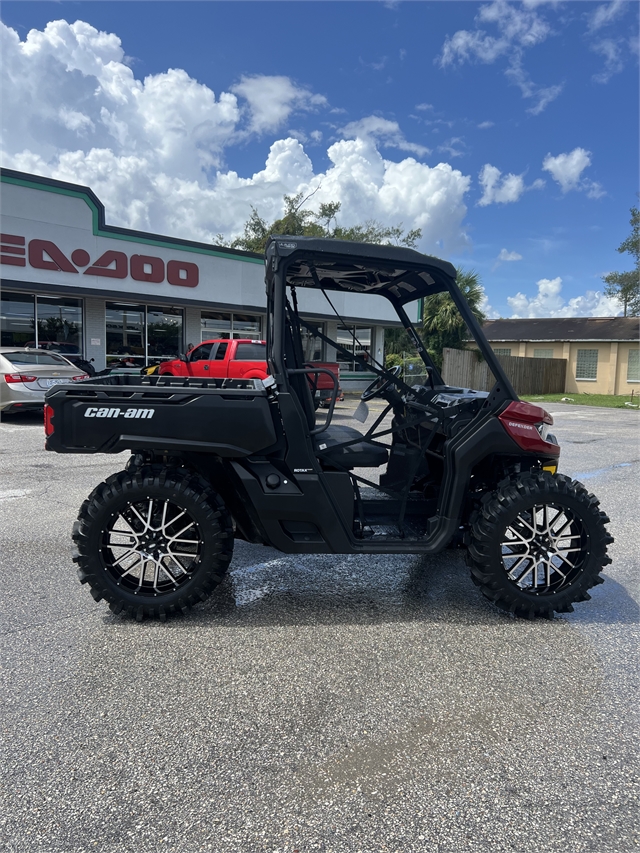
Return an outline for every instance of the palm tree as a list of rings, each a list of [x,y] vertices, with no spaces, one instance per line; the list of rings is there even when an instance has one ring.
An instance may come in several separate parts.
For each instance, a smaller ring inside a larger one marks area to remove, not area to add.
[[[439,293],[424,298],[423,309],[423,327],[425,342],[432,358],[439,368],[442,364],[442,351],[444,347],[461,349],[465,348],[468,335],[467,327],[452,299],[448,293]],[[484,297],[484,290],[477,272],[458,267],[456,282],[478,322],[482,324],[486,318],[480,307]]]

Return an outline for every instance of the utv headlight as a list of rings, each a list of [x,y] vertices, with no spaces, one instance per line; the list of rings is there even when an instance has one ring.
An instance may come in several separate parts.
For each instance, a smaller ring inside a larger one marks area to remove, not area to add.
[[[536,429],[537,429],[542,440],[546,440],[549,428],[549,425],[545,423],[536,424]]]

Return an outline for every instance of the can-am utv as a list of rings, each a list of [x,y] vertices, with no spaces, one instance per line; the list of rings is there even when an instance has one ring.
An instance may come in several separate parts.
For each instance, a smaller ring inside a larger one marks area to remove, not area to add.
[[[153,376],[113,376],[50,389],[45,414],[48,450],[81,453],[133,451],[126,469],[97,486],[82,506],[73,533],[79,575],[97,601],[104,598],[114,612],[162,619],[207,598],[222,579],[231,559],[234,537],[298,554],[436,554],[451,544],[466,546],[472,579],[488,599],[516,616],[549,618],[590,597],[587,590],[602,581],[601,570],[608,563],[606,517],[583,485],[557,472],[559,446],[548,430],[553,420],[542,408],[520,401],[456,284],[453,265],[409,249],[304,237],[273,237],[266,248],[267,352],[270,375],[266,380],[224,380]],[[385,370],[370,354],[355,357],[378,376],[362,394],[363,402],[379,397],[385,404],[368,429],[333,423],[336,391],[328,412],[316,415],[309,379],[321,369],[303,363],[302,328],[328,342],[341,357],[354,358],[358,342],[348,351],[299,316],[298,299],[306,289],[314,289],[331,303],[331,292],[366,294],[389,300],[424,362],[424,384],[409,386],[395,370]],[[496,380],[490,393],[446,385],[408,317],[405,305],[437,293],[449,293]]]

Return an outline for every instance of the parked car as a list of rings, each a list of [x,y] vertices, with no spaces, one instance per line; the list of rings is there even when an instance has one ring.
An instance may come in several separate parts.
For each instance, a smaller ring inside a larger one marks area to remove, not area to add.
[[[265,379],[269,372],[266,359],[266,342],[247,339],[227,340],[207,340],[176,360],[161,362],[157,372],[161,375],[234,379]],[[339,368],[337,363],[313,362],[305,365],[323,372],[309,375],[309,383],[314,395],[315,408],[329,406],[334,390],[334,381],[326,371],[331,371],[338,379]],[[340,388],[336,400],[343,400],[344,396]]]
[[[62,355],[74,365],[91,376],[95,375],[96,371],[92,363],[95,359],[88,360],[84,358],[77,345],[64,341],[41,341],[36,345],[35,341],[31,341],[24,345],[28,348],[39,349],[51,352],[56,352]]]
[[[160,375],[166,375],[211,378],[252,378],[265,379],[268,373],[266,361],[266,342],[246,339],[237,340],[208,340],[176,359],[163,362],[158,371]]]
[[[80,373],[78,367],[60,354],[36,349],[9,347],[1,347],[0,352],[0,412],[9,413],[43,408],[45,392],[54,385],[88,378],[88,371]]]

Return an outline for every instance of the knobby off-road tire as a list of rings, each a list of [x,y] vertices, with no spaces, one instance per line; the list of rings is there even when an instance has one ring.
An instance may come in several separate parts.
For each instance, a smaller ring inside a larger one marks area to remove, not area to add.
[[[612,561],[607,554],[607,545],[614,541],[604,526],[610,520],[599,508],[599,501],[582,484],[563,475],[552,475],[546,471],[522,475],[500,485],[496,491],[484,497],[480,508],[471,516],[468,558],[472,578],[484,595],[499,607],[524,618],[553,617],[553,612],[571,612],[573,603],[590,599],[588,589],[604,581],[599,572]]]
[[[92,596],[97,601],[105,599],[114,613],[126,613],[141,621],[146,617],[164,619],[178,611],[185,613],[197,602],[206,600],[223,578],[231,559],[233,548],[233,531],[230,517],[222,500],[204,479],[184,469],[149,465],[115,474],[95,488],[83,505],[73,528],[74,556],[80,581],[89,584]]]

